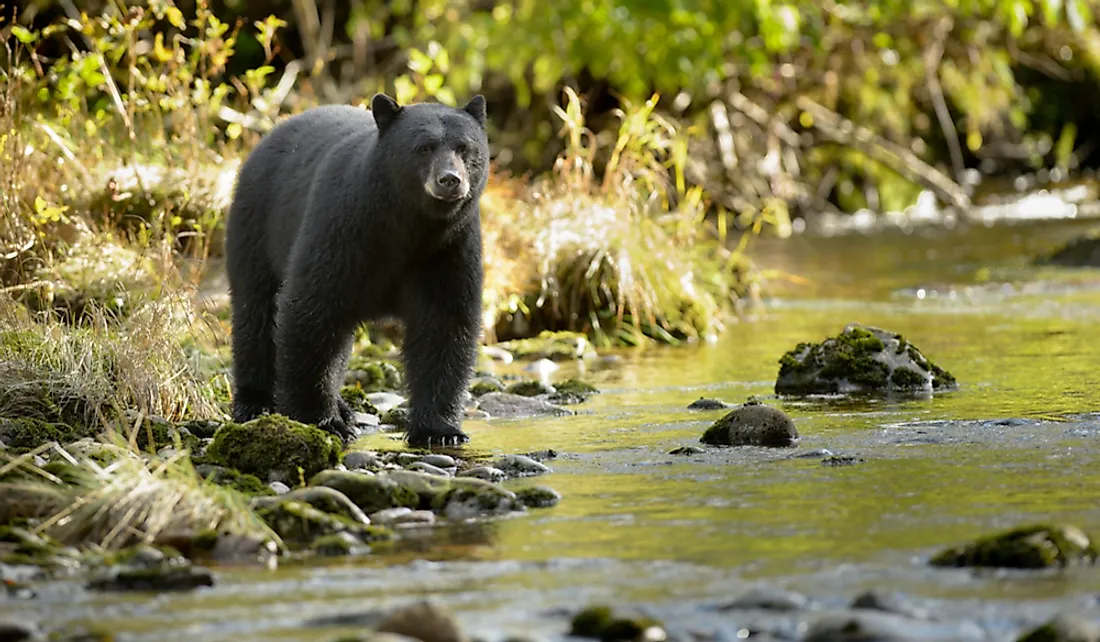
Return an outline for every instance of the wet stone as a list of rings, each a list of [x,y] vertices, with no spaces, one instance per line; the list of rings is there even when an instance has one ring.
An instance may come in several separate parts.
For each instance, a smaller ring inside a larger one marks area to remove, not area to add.
[[[516,498],[525,506],[532,508],[548,508],[557,505],[561,499],[561,495],[556,491],[550,488],[543,486],[535,486],[516,490]]]
[[[879,611],[895,614],[915,619],[929,619],[930,615],[928,611],[909,602],[905,597],[898,593],[879,589],[872,589],[856,597],[851,604],[851,608]]]
[[[1027,632],[1018,638],[1017,642],[1100,642],[1100,625],[1081,616],[1062,613],[1040,626]]]
[[[408,470],[421,472],[442,477],[447,477],[451,476],[448,471],[422,461],[416,461],[405,467]]]
[[[420,457],[419,461],[436,467],[445,469],[450,468],[455,468],[457,464],[456,460],[450,456],[442,454],[428,454]]]
[[[121,592],[130,591],[155,592],[186,591],[214,585],[214,576],[210,570],[182,563],[164,563],[150,567],[138,566],[121,566],[112,568],[89,581],[87,586],[88,590]]]
[[[821,462],[824,466],[837,467],[849,466],[863,463],[867,460],[861,457],[849,455],[834,455],[823,458]]]
[[[392,524],[397,527],[406,526],[423,526],[435,524],[437,517],[431,510],[413,510],[398,516],[393,520]]]
[[[724,446],[751,446],[785,447],[793,445],[800,437],[792,420],[781,410],[753,400],[725,415],[706,430],[700,441],[706,444]]]
[[[268,487],[277,495],[284,495],[289,492],[290,492],[290,488],[284,483],[279,481],[269,482]]]
[[[381,467],[382,463],[376,452],[368,451],[350,451],[343,454],[342,463],[350,470],[375,469]]]
[[[503,393],[488,393],[479,398],[478,409],[485,412],[492,418],[512,418],[572,415],[572,411],[539,399],[501,392]]]
[[[491,482],[498,482],[507,479],[508,475],[504,471],[494,467],[486,466],[478,466],[458,473],[457,477],[469,477]]]
[[[790,459],[805,459],[830,457],[834,455],[833,451],[823,448],[819,448],[796,453],[789,456]]]
[[[686,407],[690,410],[719,410],[733,408],[735,404],[731,404],[717,399],[715,399],[701,397],[691,403]]]
[[[667,454],[681,456],[692,456],[702,454],[706,452],[704,449],[694,446],[681,446],[670,451]]]
[[[413,512],[412,508],[401,506],[377,511],[369,515],[371,523],[382,525],[392,525],[403,516]]]
[[[1037,569],[1095,563],[1097,556],[1097,550],[1087,535],[1075,526],[1035,524],[981,538],[971,543],[946,549],[931,558],[930,562],[933,566]]]
[[[529,457],[522,455],[509,454],[503,456],[495,462],[494,467],[502,471],[509,477],[518,477],[535,476],[551,472],[553,471],[547,466]]]
[[[0,619],[0,642],[19,642],[43,639],[41,630],[34,622],[26,621],[21,621],[14,619]]]
[[[722,611],[755,609],[782,612],[803,610],[809,607],[810,601],[807,597],[799,593],[775,587],[756,587],[750,589],[732,601],[717,607]]]
[[[382,633],[393,633],[407,636],[425,642],[467,642],[468,638],[461,630],[453,614],[441,607],[431,602],[424,601],[398,608],[387,614],[377,626],[376,631]]]

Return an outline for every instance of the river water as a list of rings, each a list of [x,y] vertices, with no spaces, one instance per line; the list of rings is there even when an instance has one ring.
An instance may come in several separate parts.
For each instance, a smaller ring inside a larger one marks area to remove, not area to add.
[[[554,448],[553,473],[536,480],[563,494],[559,506],[482,524],[437,529],[431,539],[412,541],[390,554],[264,572],[224,570],[215,588],[159,597],[99,595],[61,588],[28,602],[0,602],[0,614],[30,611],[54,624],[96,623],[118,631],[118,640],[329,640],[358,629],[355,616],[428,595],[455,610],[465,629],[490,642],[521,633],[548,640],[564,638],[571,610],[596,602],[639,605],[666,621],[673,633],[691,630],[715,640],[736,640],[747,629],[770,631],[774,639],[797,639],[810,615],[723,611],[713,608],[756,586],[783,587],[811,597],[814,611],[843,606],[864,589],[879,587],[901,592],[952,626],[933,624],[909,632],[921,639],[1014,640],[1021,630],[1066,608],[1100,620],[1100,570],[1085,568],[1050,574],[986,573],[928,568],[925,561],[936,549],[1031,521],[1064,521],[1100,533],[1100,271],[1037,269],[1028,259],[1083,231],[1085,222],[1065,221],[922,232],[799,238],[755,244],[752,255],[766,269],[800,275],[800,282],[770,275],[767,304],[733,325],[714,345],[624,353],[621,364],[581,373],[603,391],[566,418],[466,423],[474,453],[495,454]],[[771,393],[781,354],[801,341],[822,340],[855,320],[901,333],[960,380],[959,391],[914,401],[780,400]],[[701,395],[738,403],[756,394],[791,414],[803,439],[796,449],[728,449],[687,457],[666,454],[676,446],[696,444],[705,427],[723,413],[686,410]],[[821,448],[865,460],[850,466],[825,466],[819,457],[791,456]],[[399,448],[389,436],[366,437],[366,448]],[[575,375],[569,366],[554,377]]]

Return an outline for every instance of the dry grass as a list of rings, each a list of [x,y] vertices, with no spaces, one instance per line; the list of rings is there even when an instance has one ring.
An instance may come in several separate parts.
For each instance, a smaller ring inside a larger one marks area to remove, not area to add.
[[[503,264],[511,279],[488,282],[490,308],[505,321],[496,323],[501,335],[522,334],[543,329],[582,331],[592,335],[597,344],[638,344],[653,340],[670,343],[698,339],[721,331],[735,297],[736,273],[743,263],[740,252],[728,252],[719,241],[722,234],[704,222],[708,206],[701,189],[685,187],[683,172],[687,148],[686,135],[655,112],[657,98],[619,112],[621,127],[612,141],[601,141],[585,125],[581,100],[568,88],[566,106],[558,111],[568,145],[551,175],[525,189],[512,187],[521,197],[506,199],[490,194],[487,239],[496,244],[491,270]],[[602,178],[596,175],[597,158],[607,158]]]
[[[151,543],[166,535],[214,529],[279,541],[277,537],[252,511],[247,497],[236,491],[203,480],[194,469],[187,453],[183,452],[166,459],[143,457],[119,444],[103,443],[99,448],[111,451],[117,459],[104,466],[90,458],[72,454],[52,443],[39,449],[66,464],[64,480],[31,463],[34,453],[13,457],[0,454],[0,512],[8,517],[38,517],[35,530],[65,544],[108,549],[117,549],[139,543]]]
[[[137,302],[124,319],[112,319],[95,304],[86,309],[83,323],[76,326],[61,321],[53,312],[33,315],[9,297],[0,295],[0,417],[37,417],[52,421],[77,421],[93,426],[117,416],[120,408],[176,420],[187,418],[211,418],[221,416],[214,390],[181,343],[181,338],[195,332],[201,325],[182,291]]]

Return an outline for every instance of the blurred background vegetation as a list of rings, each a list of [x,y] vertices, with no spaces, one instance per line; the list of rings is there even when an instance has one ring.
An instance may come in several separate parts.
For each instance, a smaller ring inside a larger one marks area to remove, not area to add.
[[[763,279],[746,256],[748,238],[761,233],[785,236],[814,216],[906,210],[922,197],[965,212],[987,188],[1038,171],[1055,183],[1091,171],[1100,163],[1100,32],[1093,0],[802,1],[748,0],[230,0],[218,1],[26,0],[5,5],[0,152],[3,156],[0,286],[30,308],[77,312],[91,298],[124,313],[133,294],[209,279],[221,251],[219,237],[238,159],[281,117],[324,102],[364,103],[379,90],[405,101],[435,100],[453,104],[481,92],[488,98],[495,173],[485,204],[487,259],[486,317],[491,339],[529,336],[545,329],[582,331],[603,344],[675,343],[714,335],[738,308],[758,294]],[[113,250],[80,251],[109,235]]]

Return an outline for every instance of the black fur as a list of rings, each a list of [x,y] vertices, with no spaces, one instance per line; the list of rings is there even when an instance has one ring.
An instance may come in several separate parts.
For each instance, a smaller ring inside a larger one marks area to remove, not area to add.
[[[366,320],[390,317],[401,318],[407,331],[403,351],[411,400],[408,440],[412,444],[461,443],[469,440],[461,429],[462,395],[475,362],[481,327],[482,265],[479,199],[489,175],[484,98],[477,96],[461,109],[426,103],[402,107],[381,93],[373,98],[370,112],[348,106],[325,106],[308,110],[281,123],[260,142],[242,166],[226,230],[227,264],[233,315],[234,421],[246,421],[271,410],[350,439],[351,412],[338,397],[356,326]]]

